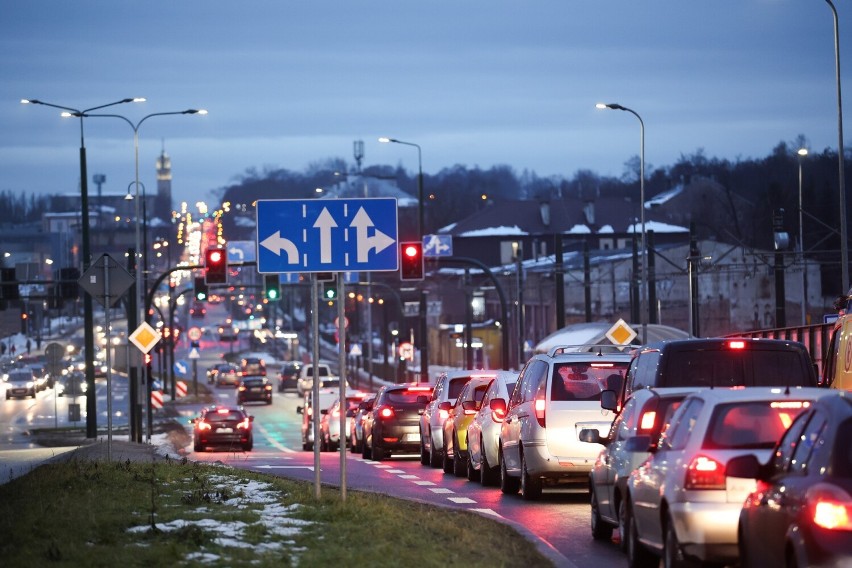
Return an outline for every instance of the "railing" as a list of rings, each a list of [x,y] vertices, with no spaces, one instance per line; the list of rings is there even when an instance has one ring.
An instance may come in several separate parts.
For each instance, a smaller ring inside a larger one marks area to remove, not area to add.
[[[823,323],[810,325],[741,332],[727,335],[727,337],[741,337],[758,338],[781,339],[797,341],[805,345],[817,366],[818,374],[822,377],[823,361],[826,349],[830,341],[832,331],[835,325],[834,323]]]

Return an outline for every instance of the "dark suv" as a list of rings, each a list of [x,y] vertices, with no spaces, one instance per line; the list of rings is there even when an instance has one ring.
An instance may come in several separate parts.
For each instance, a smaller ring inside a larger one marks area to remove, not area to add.
[[[756,338],[698,338],[692,339],[662,341],[645,345],[634,353],[618,402],[623,403],[634,390],[651,387],[721,387],[744,386],[818,386],[816,368],[805,345],[794,341]]]

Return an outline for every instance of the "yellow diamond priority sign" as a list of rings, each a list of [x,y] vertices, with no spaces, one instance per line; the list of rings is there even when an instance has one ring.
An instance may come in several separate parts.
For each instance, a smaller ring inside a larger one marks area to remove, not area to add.
[[[144,322],[129,336],[129,340],[145,354],[149,353],[150,351],[162,337],[160,333],[149,324]]]
[[[619,319],[606,333],[606,337],[615,345],[628,345],[637,336],[637,332],[630,327],[623,319]]]

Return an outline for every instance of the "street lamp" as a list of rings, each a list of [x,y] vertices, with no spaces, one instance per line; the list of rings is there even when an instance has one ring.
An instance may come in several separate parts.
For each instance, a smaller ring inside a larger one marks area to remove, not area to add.
[[[631,113],[638,119],[640,126],[640,206],[641,228],[642,274],[640,297],[640,316],[642,331],[642,340],[643,344],[647,342],[647,330],[648,314],[647,303],[648,281],[648,267],[646,243],[645,200],[645,193],[644,189],[645,181],[645,143],[644,122],[638,113],[631,109],[615,103],[597,103],[595,108],[602,109],[607,109],[620,110]]]
[[[147,236],[147,216],[146,211],[142,211],[143,217],[140,217],[140,198],[139,187],[142,187],[142,201],[141,206],[145,208],[145,189],[139,179],[139,128],[147,119],[158,116],[193,114],[207,115],[207,110],[189,109],[182,111],[152,113],[143,117],[135,124],[125,116],[116,114],[87,114],[87,110],[80,113],[70,113],[74,116],[100,118],[114,118],[121,119],[133,129],[134,144],[135,180],[130,184],[135,186],[134,199],[136,221],[135,232],[135,252],[136,258],[134,264],[136,268],[136,305],[132,312],[132,317],[128,318],[128,331],[135,329],[140,321],[148,321],[144,309],[145,288],[144,275],[146,268],[146,252],[140,239],[140,228],[144,221]],[[131,377],[131,396],[134,405],[138,403],[137,377]],[[140,434],[135,426],[131,426],[131,433]],[[131,412],[132,417],[141,418],[135,412]],[[150,376],[148,377],[148,390],[150,391]],[[141,436],[137,435],[135,441],[141,441]],[[146,400],[150,400],[150,392],[149,392]],[[143,245],[147,249],[147,241]],[[130,194],[128,185],[128,197]],[[139,364],[141,372],[141,360]]]
[[[118,101],[86,109],[81,111],[70,107],[48,103],[35,99],[22,99],[21,104],[34,104],[46,106],[66,111],[63,116],[76,116],[80,118],[80,165],[82,265],[84,271],[89,268],[91,260],[90,245],[87,177],[86,156],[84,139],[83,118],[88,112],[121,104],[135,102],[144,102],[145,98],[125,98]],[[92,297],[84,292],[83,296],[84,316],[84,335],[85,369],[87,388],[87,395],[86,408],[87,412],[86,425],[86,438],[97,438],[97,410],[94,380],[94,329]]]
[[[400,140],[393,138],[381,137],[377,140],[382,143],[395,143],[415,147],[418,154],[418,241],[423,243],[424,227],[424,203],[423,188],[422,155],[421,147],[417,144]],[[426,315],[427,317],[426,300],[426,291],[421,289],[420,304],[420,323],[421,345],[421,380],[425,381],[429,381],[428,368],[428,351],[427,328]]]
[[[803,264],[802,279],[802,300],[801,304],[802,326],[807,325],[807,264],[804,253],[803,228],[803,209],[802,186],[802,161],[808,154],[807,148],[801,148],[797,151],[798,159],[798,193],[799,239],[799,250]]]
[[[826,0],[832,11],[834,24],[835,64],[837,99],[838,129],[838,168],[839,190],[840,227],[842,294],[848,294],[849,288],[848,242],[844,166],[843,128],[842,123],[842,104],[840,70],[839,32],[838,15],[832,0]]]

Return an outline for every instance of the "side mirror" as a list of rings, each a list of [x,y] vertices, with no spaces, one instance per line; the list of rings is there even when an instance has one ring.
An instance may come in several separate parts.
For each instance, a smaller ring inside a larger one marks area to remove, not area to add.
[[[296,409],[296,413],[299,414],[303,414],[303,410],[304,410],[302,406],[297,406]]]
[[[635,452],[651,452],[656,450],[656,447],[652,445],[650,436],[644,435],[637,436],[631,437],[625,441],[624,447],[626,451]]]
[[[745,454],[729,459],[724,470],[727,477],[754,479],[761,479],[762,467],[755,454]]]
[[[249,415],[248,417],[250,422],[253,422],[255,417],[253,416],[255,415]]]
[[[449,411],[452,407],[452,403],[448,401],[444,401],[446,402],[443,402],[438,405],[438,409],[441,410]]]
[[[478,409],[478,404],[476,401],[472,400],[462,401],[462,406],[463,410],[468,411],[477,411]]]
[[[507,404],[505,400],[501,398],[495,398],[490,400],[489,405],[490,410],[504,415],[507,411]]]
[[[596,429],[582,429],[579,433],[578,437],[580,441],[590,443],[600,444],[605,446],[609,444],[608,438],[602,438],[598,430]]]
[[[615,390],[603,390],[601,393],[601,407],[606,410],[617,411],[618,409],[618,396]]]
[[[321,415],[327,415],[328,413],[328,409],[321,409],[320,412]]]

